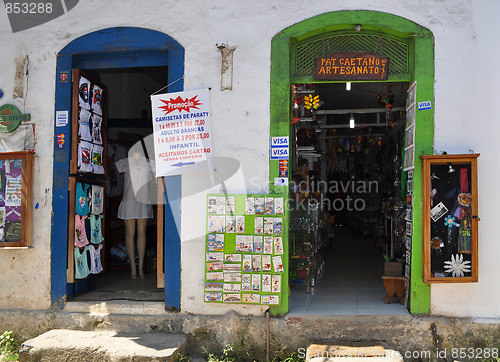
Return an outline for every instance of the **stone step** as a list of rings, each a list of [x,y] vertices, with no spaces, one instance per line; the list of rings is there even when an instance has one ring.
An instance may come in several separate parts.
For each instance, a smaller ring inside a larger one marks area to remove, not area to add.
[[[19,361],[87,361],[91,362],[112,361],[174,361],[178,352],[183,354],[187,339],[185,335],[181,334],[157,333],[125,333],[110,331],[85,331],[54,329],[23,343],[20,349]]]
[[[308,346],[306,353],[306,362],[326,362],[345,361],[358,362],[369,361],[402,362],[404,361],[400,353],[394,350],[387,348],[380,344],[358,343],[352,343],[351,345],[329,344],[318,344],[314,343]]]

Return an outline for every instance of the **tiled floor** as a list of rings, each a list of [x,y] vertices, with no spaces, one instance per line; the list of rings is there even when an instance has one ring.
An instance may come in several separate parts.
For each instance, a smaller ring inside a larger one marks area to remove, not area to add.
[[[384,304],[383,300],[385,293],[381,278],[383,274],[383,259],[381,255],[375,248],[375,241],[344,228],[336,231],[336,237],[329,247],[322,250],[325,262],[322,276],[315,277],[315,286],[307,293],[306,287],[292,288],[289,303],[289,314],[314,315],[404,315],[408,313],[404,306],[399,303],[394,297],[390,304]]]
[[[122,300],[145,301],[164,301],[164,289],[160,289],[156,288],[156,271],[146,274],[144,279],[138,277],[134,279],[130,277],[130,271],[125,270],[123,271],[113,271],[103,275],[96,276],[94,281],[95,289],[91,291],[71,298],[74,301],[99,301]]]

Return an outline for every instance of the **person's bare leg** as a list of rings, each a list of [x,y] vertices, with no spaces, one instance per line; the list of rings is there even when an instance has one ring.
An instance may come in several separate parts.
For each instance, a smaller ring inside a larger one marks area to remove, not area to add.
[[[125,219],[125,241],[126,247],[130,262],[131,274],[132,279],[137,277],[135,262],[135,245],[134,241],[135,231],[135,227],[136,219]]]
[[[137,219],[137,244],[139,259],[139,276],[144,279],[144,264],[146,248],[146,228],[148,219]]]

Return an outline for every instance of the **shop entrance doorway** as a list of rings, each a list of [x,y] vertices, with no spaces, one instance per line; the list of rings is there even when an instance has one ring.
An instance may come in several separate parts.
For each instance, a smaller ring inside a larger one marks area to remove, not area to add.
[[[405,217],[402,190],[402,160],[405,129],[405,114],[408,82],[388,83],[349,83],[296,84],[292,86],[292,101],[295,111],[292,130],[295,141],[296,173],[291,177],[290,252],[290,274],[291,284],[290,314],[373,315],[406,314],[406,307],[393,297],[390,304],[384,303],[385,290],[383,280],[385,260],[403,261],[406,253]],[[316,109],[307,105],[309,97],[316,98]],[[400,276],[404,275],[402,262]]]
[[[75,301],[100,301],[123,300],[146,301],[164,301],[163,279],[161,273],[157,273],[158,268],[163,270],[163,243],[157,243],[162,235],[158,235],[158,220],[163,218],[163,205],[158,208],[155,197],[146,207],[150,215],[145,221],[145,231],[140,229],[139,222],[132,222],[135,230],[131,245],[127,245],[127,227],[124,218],[132,215],[118,210],[137,204],[121,204],[128,191],[125,191],[128,174],[123,168],[123,161],[133,157],[138,152],[146,161],[154,160],[154,149],[150,141],[153,131],[151,122],[150,95],[167,84],[168,71],[167,67],[149,67],[86,69],[81,71],[92,83],[99,82],[107,92],[105,97],[106,115],[101,131],[106,152],[106,177],[95,180],[105,183],[103,219],[104,238],[102,254],[104,269],[102,273],[90,275],[86,281],[87,287],[69,298]],[[83,173],[79,179],[83,183],[92,178]],[[134,189],[134,193],[139,199],[144,196],[142,192]],[[152,170],[145,174],[152,178]],[[71,255],[67,265],[72,264]],[[134,256],[131,261],[129,256],[131,252]],[[75,284],[82,281],[75,279]],[[90,247],[95,247],[91,241]],[[144,246],[144,251],[139,249]]]
[[[72,100],[73,88],[73,70],[79,69],[87,71],[90,77],[109,87],[109,125],[104,128],[106,141],[125,148],[138,142],[148,132],[147,125],[150,94],[162,88],[164,93],[183,90],[184,50],[175,40],[163,33],[141,28],[118,27],[100,30],[83,36],[72,41],[58,54],[55,100],[54,157],[54,179],[52,200],[51,266],[51,292],[53,304],[62,304],[73,297],[95,288],[95,278],[84,278],[77,281],[72,279],[67,260],[72,248],[68,244],[70,232],[67,222],[70,218],[72,198],[68,192],[72,178],[76,173],[72,168],[73,139],[78,135],[71,116],[79,103],[74,104]],[[153,249],[156,241],[157,255],[150,250],[149,255],[155,255],[159,267],[156,273],[151,271],[154,263],[145,263],[152,280],[151,287],[164,287],[154,299],[163,300],[169,309],[180,310],[180,237],[179,233],[181,182],[180,176],[171,176],[159,179],[159,188],[163,193],[162,202],[157,205],[158,215],[154,223],[150,221],[147,233],[149,249]],[[120,273],[118,253],[121,239],[119,221],[113,223],[113,211],[118,201],[111,198],[120,196],[107,193],[110,198],[106,211],[110,214],[107,227],[108,248],[103,257],[107,273],[112,279],[111,283],[116,287],[116,279],[111,276],[112,272]],[[150,159],[153,158],[152,145],[146,141]],[[130,270],[122,272],[130,279]],[[169,253],[159,253],[166,248]],[[167,79],[170,83],[167,89]]]

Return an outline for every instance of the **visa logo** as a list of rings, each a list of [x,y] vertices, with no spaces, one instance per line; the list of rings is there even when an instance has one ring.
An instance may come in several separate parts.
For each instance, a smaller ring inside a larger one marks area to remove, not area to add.
[[[272,137],[271,140],[271,148],[278,147],[287,147],[289,146],[289,142],[288,137]]]
[[[278,148],[274,149],[275,148],[271,149],[271,159],[277,160],[282,159],[288,159],[289,157],[289,149],[287,148]]]
[[[424,110],[432,109],[431,101],[425,101],[423,102],[419,102],[417,105],[419,111]]]

